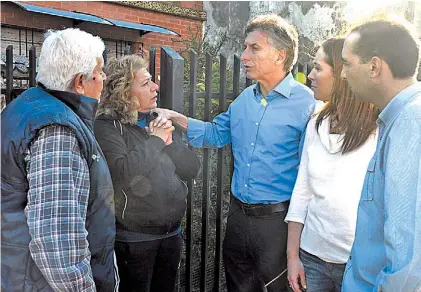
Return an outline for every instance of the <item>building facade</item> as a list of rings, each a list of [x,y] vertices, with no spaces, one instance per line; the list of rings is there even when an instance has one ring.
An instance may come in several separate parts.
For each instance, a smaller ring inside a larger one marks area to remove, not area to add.
[[[33,1],[29,2],[17,1],[7,1],[1,3],[1,44],[2,66],[5,61],[5,51],[7,46],[13,45],[17,68],[24,70],[25,64],[18,65],[24,63],[32,44],[36,47],[37,55],[39,55],[45,32],[49,29],[60,29],[72,27],[76,27],[101,37],[106,45],[106,57],[121,56],[124,53],[145,53],[153,46],[169,46],[177,50],[183,50],[186,45],[179,40],[195,37],[202,38],[202,24],[206,19],[206,15],[203,11],[203,1],[180,1],[166,2],[144,1],[118,1],[114,2],[104,1]],[[157,49],[157,64],[159,67],[159,49]]]

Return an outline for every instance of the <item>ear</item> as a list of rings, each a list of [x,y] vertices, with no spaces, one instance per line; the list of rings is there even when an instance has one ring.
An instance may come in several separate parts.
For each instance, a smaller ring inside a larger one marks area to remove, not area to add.
[[[280,50],[279,49],[277,58],[276,63],[277,65],[281,65],[284,64],[287,57],[287,53],[286,50]]]
[[[83,81],[83,74],[78,74],[75,78],[73,84],[73,88],[72,88],[74,92],[78,93],[79,95],[83,95],[85,93]]]
[[[374,78],[379,76],[381,72],[383,64],[383,62],[379,57],[375,56],[371,58],[370,63],[370,69],[369,67],[370,73],[370,77],[373,78]]]

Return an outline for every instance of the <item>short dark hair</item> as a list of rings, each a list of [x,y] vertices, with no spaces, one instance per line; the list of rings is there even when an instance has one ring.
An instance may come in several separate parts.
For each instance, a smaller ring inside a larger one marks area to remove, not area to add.
[[[281,50],[281,49],[286,50],[287,54],[287,58],[285,62],[285,71],[290,72],[297,61],[298,57],[298,34],[294,26],[285,21],[283,18],[278,15],[274,14],[270,14],[268,15],[261,15],[257,16],[248,22],[246,26],[245,31],[246,36],[251,32],[259,30],[268,34],[268,38],[271,43],[276,49]]]
[[[394,78],[401,79],[409,78],[414,76],[418,68],[420,54],[419,49],[419,42],[409,23],[402,20],[388,19],[380,19],[367,22],[354,28],[350,33],[358,33],[359,37],[352,49],[353,53],[359,56],[363,62],[368,62],[372,57],[377,56],[386,62],[389,66]]]

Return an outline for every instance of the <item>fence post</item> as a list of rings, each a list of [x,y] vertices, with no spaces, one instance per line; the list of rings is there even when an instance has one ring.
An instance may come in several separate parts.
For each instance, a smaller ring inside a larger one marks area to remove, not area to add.
[[[106,66],[107,62],[107,53],[108,53],[106,48],[105,48],[102,55],[103,56],[104,64],[104,68]]]
[[[253,81],[252,79],[246,78],[246,87],[250,87],[248,86],[252,85]]]
[[[6,92],[5,97],[6,105],[10,103],[12,98],[13,82],[13,47],[14,46],[10,45],[6,48]]]
[[[292,69],[293,73],[293,77],[295,78],[298,72],[298,61],[293,67],[293,71]]]
[[[187,209],[186,218],[186,254],[185,277],[185,292],[192,292],[192,256],[193,238],[192,234],[193,218],[193,199],[194,187],[193,180],[189,180],[188,183]],[[190,117],[195,117],[196,111],[196,97],[197,75],[197,55],[194,50],[190,49],[189,53],[190,57],[190,78],[189,101],[189,111],[188,113]],[[193,147],[189,146],[190,150]]]
[[[241,61],[239,56],[235,54],[234,56],[233,77],[233,96],[232,100],[234,100],[238,97],[240,89],[240,71]],[[233,161],[234,161],[232,153],[232,151],[229,152],[230,158],[230,164],[229,168],[230,174],[230,184],[232,183],[232,179],[234,170],[234,165]]]
[[[29,87],[35,87],[36,85],[36,48],[34,45],[30,47],[29,54]]]
[[[218,149],[217,172],[217,190],[216,213],[216,234],[215,257],[214,292],[219,292],[221,275],[222,245],[222,217],[224,182],[224,148]],[[227,79],[226,81],[227,58],[221,54],[220,57],[220,77],[219,112],[224,112],[226,109],[226,87]]]
[[[203,181],[202,204],[202,218],[201,251],[201,265],[200,272],[201,270],[200,292],[206,292],[207,277],[208,251],[208,247],[209,239],[208,235],[209,221],[209,208],[210,186],[210,150],[205,148],[203,151],[203,173],[202,177]],[[212,57],[208,52],[206,55],[205,82],[205,90],[206,92],[204,102],[204,121],[210,121],[211,117],[212,95],[212,64],[213,62]]]
[[[156,65],[155,67],[156,61],[156,46],[152,46],[149,52],[149,73],[150,73],[152,77],[152,81],[155,82],[156,78],[155,74],[156,72]]]
[[[184,71],[184,59],[176,52],[171,48],[163,46],[165,47],[161,47],[161,56],[160,69],[161,73],[160,88],[160,106],[166,108],[172,109],[178,112],[184,112],[184,103],[183,105],[184,97],[183,87]]]
[[[239,82],[240,84],[240,65],[241,63],[240,58],[238,55],[234,55],[233,77],[233,100],[239,95],[239,91],[240,87]]]

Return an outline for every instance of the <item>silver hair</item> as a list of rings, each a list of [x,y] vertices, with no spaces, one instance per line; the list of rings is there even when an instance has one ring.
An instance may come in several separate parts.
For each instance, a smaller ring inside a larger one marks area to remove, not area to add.
[[[92,72],[98,64],[98,60],[102,58],[102,54],[105,48],[103,41],[98,37],[77,28],[70,28],[56,31],[50,30],[46,33],[46,37],[43,43],[39,59],[39,70],[36,78],[37,82],[42,83],[46,88],[54,90],[69,91],[75,78],[79,74],[83,74],[90,78],[92,77]]]

